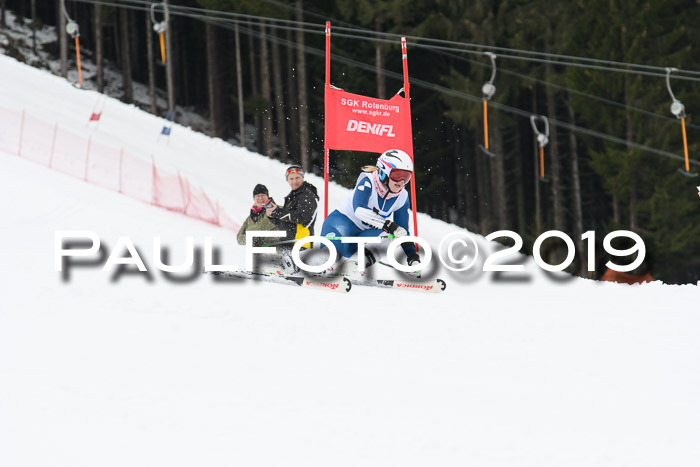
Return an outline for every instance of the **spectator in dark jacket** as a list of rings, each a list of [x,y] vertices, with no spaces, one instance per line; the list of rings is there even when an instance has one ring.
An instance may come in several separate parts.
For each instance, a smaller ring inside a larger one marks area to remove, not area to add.
[[[273,203],[267,207],[266,211],[269,218],[279,230],[283,230],[287,232],[286,240],[300,239],[314,234],[314,225],[316,218],[319,198],[316,187],[303,180],[305,173],[301,167],[295,165],[289,167],[286,171],[286,179],[292,190],[285,198],[282,207]]]
[[[266,215],[265,205],[275,202],[269,196],[268,190],[263,184],[259,184],[254,187],[253,193],[254,203],[250,211],[250,214],[243,224],[237,235],[238,244],[242,245],[246,245],[246,231],[260,231],[277,230],[277,228]],[[253,246],[261,246],[265,243],[271,243],[281,240],[277,238],[259,237],[254,239]]]

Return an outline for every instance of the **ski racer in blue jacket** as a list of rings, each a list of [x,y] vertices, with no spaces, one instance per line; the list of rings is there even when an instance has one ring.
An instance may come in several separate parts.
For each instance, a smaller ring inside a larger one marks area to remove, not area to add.
[[[323,223],[321,235],[328,237],[355,237],[392,235],[397,238],[408,235],[409,223],[409,198],[405,187],[410,181],[413,171],[413,163],[410,156],[402,150],[390,149],[381,154],[375,166],[365,166],[358,178],[353,193],[348,197],[343,205],[329,215]],[[332,241],[339,254],[347,259],[357,251],[357,243],[343,243],[337,239]],[[409,266],[420,263],[420,259],[412,242],[407,242],[402,244]],[[369,248],[366,248],[366,267],[376,261]]]

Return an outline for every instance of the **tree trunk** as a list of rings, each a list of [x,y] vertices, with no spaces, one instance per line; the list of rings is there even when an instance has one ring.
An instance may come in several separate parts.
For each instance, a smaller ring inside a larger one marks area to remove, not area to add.
[[[67,52],[68,54],[67,45],[66,19],[63,8],[64,4],[64,0],[59,0],[58,13],[58,32],[59,36],[60,58],[61,64],[60,73],[62,77],[67,78]]]
[[[101,8],[100,4],[94,4],[95,40],[95,53],[96,71],[97,89],[99,93],[104,93],[104,76],[103,63],[104,59],[103,40],[102,17]]]
[[[206,46],[208,77],[208,91],[209,103],[210,123],[211,127],[210,134],[213,137],[220,136],[220,130],[218,124],[218,102],[219,98],[218,93],[217,78],[218,72],[217,67],[216,40],[214,26],[209,22],[205,22]]]
[[[454,207],[454,216],[449,220],[459,226],[467,226],[467,211],[466,207],[470,197],[466,194],[465,189],[467,185],[464,179],[469,175],[465,166],[464,168],[465,160],[463,157],[463,143],[461,139],[461,129],[456,125],[451,125],[451,135],[453,142],[453,153],[452,157],[453,165],[451,169],[454,179],[454,192],[453,199],[457,200]]]
[[[580,255],[583,255],[584,249],[583,247],[584,243],[581,237],[583,233],[583,220],[581,196],[580,181],[578,159],[577,141],[574,131],[569,132],[572,186],[573,222],[573,230],[574,242]],[[567,105],[570,123],[571,125],[575,125],[575,115],[571,101],[571,97],[569,94],[569,101]],[[578,273],[585,277],[587,266],[585,261],[580,261],[580,268]]]
[[[536,140],[533,145],[534,151],[533,150],[534,160],[534,172],[535,194],[535,224],[536,234],[538,235],[543,232],[542,205],[542,196],[539,177],[540,173],[539,168],[539,150]]]
[[[513,166],[513,173],[512,178],[515,182],[516,210],[517,220],[517,232],[524,232],[528,230],[526,210],[526,198],[524,182],[525,178],[524,174],[523,165],[525,158],[521,156],[521,149],[518,148],[515,154]],[[517,129],[517,137],[516,141],[520,141],[520,131]]]
[[[491,140],[496,157],[490,158],[490,169],[492,196],[491,212],[495,221],[495,229],[502,230],[508,228],[507,210],[506,201],[505,169],[502,132],[499,125],[495,121],[491,126]]]
[[[286,69],[288,97],[288,104],[290,123],[289,127],[291,128],[290,134],[289,155],[291,160],[299,160],[299,153],[300,143],[297,129],[299,128],[298,109],[298,103],[295,82],[296,84],[296,68],[294,62],[294,56],[292,47],[286,47],[287,68]],[[293,43],[291,30],[286,30],[286,37],[287,41],[290,45]]]
[[[637,203],[637,199],[635,178],[633,176],[630,181],[629,206],[629,227],[631,231],[636,231],[638,228],[638,221],[636,207]],[[628,152],[627,157],[634,157],[632,153],[631,143],[633,135],[632,125],[630,111],[628,110],[625,115],[626,135]],[[629,82],[627,76],[625,76],[624,81],[625,104],[629,106],[630,104],[629,91]]]
[[[554,229],[565,232],[566,228],[565,216],[563,206],[563,198],[560,174],[560,162],[558,149],[557,132],[557,127],[550,124],[550,136],[549,141],[551,168],[551,179],[553,204],[554,224]],[[553,120],[556,115],[555,96],[551,87],[546,87],[546,98],[548,117]],[[545,81],[552,82],[552,67],[550,63],[545,64]],[[546,47],[548,54],[550,48]]]
[[[114,49],[115,64],[119,67],[121,67],[121,57],[119,28],[118,21],[113,24],[111,28],[113,34],[113,38],[112,42]]]
[[[147,52],[148,70],[149,90],[150,110],[153,115],[159,115],[157,104],[155,76],[155,55],[153,49],[154,45],[153,36],[154,32],[152,26],[149,13],[145,15],[146,32]]]
[[[31,0],[31,13],[32,21],[31,25],[32,33],[32,49],[34,54],[37,54],[36,41],[36,28],[37,24],[36,9],[36,0]],[[3,15],[4,13],[4,3],[3,5]],[[3,3],[6,0],[2,0]]]
[[[286,126],[286,114],[284,106],[284,99],[283,90],[279,49],[276,36],[271,42],[272,48],[272,58],[274,83],[275,105],[280,155],[280,160],[284,162],[288,161]]]
[[[248,42],[249,50],[249,58],[250,64],[249,69],[251,74],[252,96],[259,96],[260,94],[257,76],[257,68],[255,58],[254,40],[251,34]],[[262,153],[262,140],[261,136],[262,130],[262,124],[260,112],[260,109],[254,109],[255,113],[254,119],[255,133],[255,148],[258,153]],[[248,27],[251,32],[255,29],[252,22],[248,21]]]
[[[480,233],[485,235],[489,233],[493,230],[491,221],[492,217],[490,212],[491,202],[491,196],[489,170],[487,156],[481,154],[479,149],[475,146],[474,153],[478,155],[475,157],[476,163],[476,181],[478,209],[478,218]]]
[[[174,114],[175,106],[175,89],[173,72],[174,72],[172,39],[173,33],[173,25],[169,16],[169,12],[168,8],[169,4],[169,0],[163,0],[165,13],[165,21],[167,21],[167,30],[165,34],[166,62],[166,78],[168,97],[168,108],[171,118]]]
[[[4,28],[8,27],[6,25],[6,0],[0,0],[0,27]]]
[[[375,63],[376,67],[377,87],[377,97],[381,99],[386,99],[386,89],[384,73],[383,69],[384,67],[384,59],[382,51],[379,42],[375,46]],[[375,22],[375,29],[377,32],[381,32],[381,25],[378,19]]]
[[[239,126],[241,147],[246,147],[245,120],[244,114],[243,99],[242,69],[240,39],[238,22],[235,22],[234,26],[236,57],[237,88],[238,102]]]
[[[467,146],[469,140],[467,130],[459,128],[458,132],[459,138],[455,149],[459,152],[461,159],[461,164],[458,168],[458,172],[463,178],[463,196],[465,200],[464,209],[464,223],[471,232],[478,232],[479,228],[478,203],[476,188],[476,168],[473,157],[465,156],[469,153]]]
[[[133,90],[131,68],[131,57],[129,43],[128,18],[128,10],[124,8],[119,10],[120,16],[121,43],[122,61],[123,93],[122,100],[126,103],[133,103]]]
[[[273,136],[273,127],[271,103],[271,84],[268,55],[268,49],[266,28],[263,22],[260,26],[261,35],[260,42],[260,49],[261,57],[260,61],[262,88],[262,95],[264,104],[262,117],[263,121],[264,154],[271,158],[274,158]]]
[[[307,102],[306,67],[304,45],[304,34],[302,29],[297,30],[297,41],[298,43],[297,56],[299,94],[299,123],[301,162],[303,169],[307,172],[311,172],[311,160],[309,138],[310,138],[309,119]],[[297,21],[303,22],[303,0],[296,0],[297,14]]]
[[[542,225],[541,198],[540,182],[539,179],[540,172],[539,163],[540,165],[539,157],[538,144],[535,137],[533,138],[534,172],[535,200],[535,231],[538,236],[542,231]],[[533,87],[533,90],[531,98],[531,110],[534,115],[537,115],[537,107],[536,88]]]
[[[129,20],[127,26],[129,35],[130,57],[132,57],[130,60],[132,75],[132,81],[134,76],[136,76],[138,81],[141,74],[141,66],[139,58],[141,55],[141,51],[139,41],[139,35],[137,29],[136,22],[137,14],[131,11],[128,16]]]
[[[188,68],[191,64],[189,57],[189,51],[188,47],[178,47],[176,54],[179,58],[177,62],[183,65],[180,68],[176,67],[173,68],[175,75],[175,81],[178,92],[176,96],[185,106],[192,102],[190,93],[191,91],[191,80],[194,79],[191,73],[188,72]],[[183,35],[186,37],[188,31],[184,31]]]

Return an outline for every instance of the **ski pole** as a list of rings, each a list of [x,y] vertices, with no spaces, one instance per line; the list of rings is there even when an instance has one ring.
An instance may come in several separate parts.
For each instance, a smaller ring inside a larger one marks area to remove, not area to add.
[[[274,246],[288,244],[292,244],[301,241],[306,241],[307,236],[303,238],[281,241],[270,243],[264,243],[263,246],[265,247],[270,246]],[[343,238],[351,238],[349,237],[334,236],[330,237],[322,237],[329,240],[334,241],[342,241]],[[392,239],[396,237],[392,234],[388,234],[386,238]]]

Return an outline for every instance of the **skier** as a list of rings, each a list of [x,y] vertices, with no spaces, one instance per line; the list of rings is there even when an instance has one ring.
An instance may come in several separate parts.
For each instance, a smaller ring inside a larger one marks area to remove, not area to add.
[[[237,235],[237,241],[239,245],[246,245],[246,230],[257,231],[277,230],[277,228],[266,215],[265,206],[274,202],[269,196],[268,190],[266,186],[258,183],[253,190],[254,203],[250,211],[250,215],[245,220]],[[266,243],[271,243],[279,241],[279,238],[258,237],[253,240],[253,246],[259,247]]]
[[[358,178],[354,190],[341,207],[331,213],[323,223],[321,235],[327,237],[386,236],[390,234],[397,238],[408,235],[409,217],[409,198],[405,187],[412,177],[413,165],[411,158],[406,152],[396,149],[390,149],[381,154],[375,166],[365,166]],[[357,243],[342,243],[338,240],[332,240],[340,256],[348,258],[357,251]],[[412,242],[405,242],[402,246],[407,258],[407,265],[412,266],[421,261]],[[369,243],[365,249],[365,267],[377,261],[372,251],[373,247]],[[389,218],[393,215],[393,221]]]
[[[292,190],[285,198],[283,206],[277,206],[274,202],[266,206],[266,214],[279,230],[285,230],[287,234],[285,240],[292,240],[306,237],[314,234],[314,225],[318,208],[318,197],[316,187],[304,180],[304,172],[302,167],[294,165],[286,169],[286,179]]]

